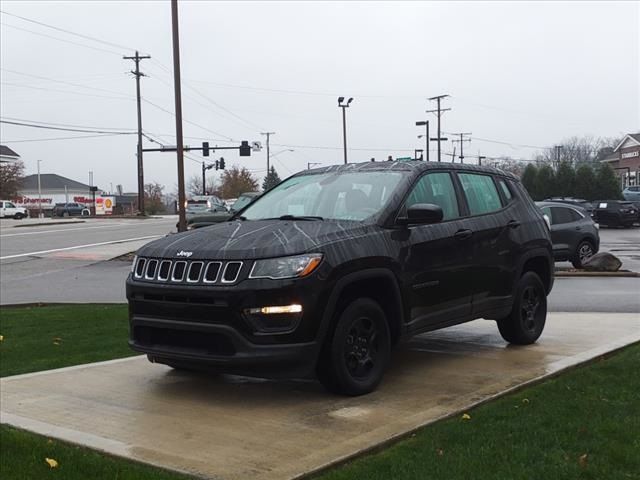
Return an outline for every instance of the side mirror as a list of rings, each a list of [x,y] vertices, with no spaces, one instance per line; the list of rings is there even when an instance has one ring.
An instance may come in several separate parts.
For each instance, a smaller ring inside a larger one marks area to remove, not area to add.
[[[414,204],[407,208],[407,216],[398,218],[398,223],[405,225],[409,225],[432,224],[441,222],[443,219],[443,212],[440,206],[433,204]]]

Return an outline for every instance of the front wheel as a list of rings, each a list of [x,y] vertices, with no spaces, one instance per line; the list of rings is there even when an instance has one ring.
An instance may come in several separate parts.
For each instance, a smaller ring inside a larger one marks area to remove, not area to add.
[[[318,378],[328,391],[353,396],[365,394],[375,390],[382,378],[390,357],[391,344],[389,326],[384,312],[378,303],[368,298],[358,298],[344,308],[332,333],[328,338],[319,359],[317,370]]]
[[[499,331],[504,340],[512,344],[525,345],[534,343],[540,336],[545,326],[547,310],[547,300],[545,288],[538,275],[533,272],[526,272],[519,280],[516,290],[516,295],[511,313],[506,317],[497,321]]]
[[[25,216],[21,213],[17,213],[14,215],[14,219],[19,220],[23,219],[24,217]]]
[[[592,243],[586,240],[585,240],[578,245],[574,259],[572,261],[573,266],[578,269],[583,268],[584,263],[593,256],[595,252]]]

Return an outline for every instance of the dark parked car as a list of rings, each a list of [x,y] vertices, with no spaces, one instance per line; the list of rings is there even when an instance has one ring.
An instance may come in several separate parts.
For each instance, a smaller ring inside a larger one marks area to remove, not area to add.
[[[371,162],[306,170],[287,179],[244,208],[228,222],[156,240],[139,249],[126,284],[129,311],[131,348],[147,354],[151,361],[185,369],[204,368],[261,376],[299,376],[314,372],[329,390],[353,396],[375,390],[390,360],[391,348],[405,337],[481,318],[496,320],[501,336],[512,344],[531,344],[538,339],[545,325],[548,294],[553,286],[553,261],[550,231],[541,213],[515,176],[487,167],[416,161],[412,162]]]
[[[191,216],[187,220],[187,227],[189,230],[200,228],[229,220],[234,214],[244,208],[252,201],[261,194],[258,192],[247,192],[240,195],[232,205],[229,212],[224,211],[203,213]]]
[[[89,208],[85,205],[80,203],[57,203],[52,210],[52,216],[64,217],[75,216],[89,216],[90,212]]]
[[[596,221],[601,225],[630,227],[638,220],[639,216],[638,208],[630,201],[608,200],[594,201],[594,216]]]
[[[554,197],[543,200],[545,202],[555,202],[564,203],[575,206],[580,207],[588,212],[590,216],[594,216],[593,215],[594,208],[592,203],[584,199],[571,197]]]
[[[586,210],[579,207],[557,202],[545,202],[537,202],[537,204],[550,223],[554,257],[556,261],[570,261],[577,268],[582,268],[584,262],[598,252],[600,243],[599,234],[599,226],[595,223]]]

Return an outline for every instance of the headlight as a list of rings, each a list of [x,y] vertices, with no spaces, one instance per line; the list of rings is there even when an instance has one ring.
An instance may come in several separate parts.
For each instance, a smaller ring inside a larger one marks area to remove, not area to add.
[[[303,277],[313,272],[321,262],[322,258],[322,254],[307,254],[287,257],[283,257],[256,261],[248,278],[255,278],[282,279],[299,277]]]
[[[131,267],[131,272],[134,272],[135,266],[137,262],[137,255],[134,255],[134,256]]]

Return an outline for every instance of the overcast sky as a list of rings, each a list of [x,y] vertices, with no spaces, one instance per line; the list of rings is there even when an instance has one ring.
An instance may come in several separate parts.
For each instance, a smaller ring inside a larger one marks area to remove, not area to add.
[[[441,117],[444,132],[472,132],[472,143],[465,143],[465,155],[531,157],[536,151],[574,135],[616,136],[640,130],[640,10],[638,2],[423,2],[233,2],[183,1],[179,2],[185,143],[194,146],[206,139],[221,146],[242,140],[263,140],[260,131],[272,131],[273,164],[283,178],[317,161],[325,165],[342,163],[342,122],[336,96],[355,97],[347,113],[349,161],[413,155],[413,148],[424,148],[415,121],[429,119],[435,137],[436,116],[424,112],[436,106],[426,98],[449,93],[442,106],[452,109]],[[142,62],[143,129],[164,144],[175,144],[170,2],[1,1],[1,113],[3,120],[132,131],[136,128],[135,81],[129,72],[134,63],[121,58],[137,49],[153,58]],[[90,169],[100,189],[122,184],[128,192],[136,189],[136,136],[129,135],[38,141],[42,139],[91,135],[87,133],[48,130],[1,124],[0,139],[23,157],[27,173],[34,173],[39,158],[43,173],[56,173],[87,183]],[[160,181],[172,192],[176,183],[176,159],[173,153],[146,153],[145,181]],[[228,165],[243,164],[261,178],[266,168],[265,150],[246,158],[227,152],[216,152],[210,159],[224,156]],[[193,151],[185,164],[187,177],[200,172],[201,154]],[[10,14],[108,42],[100,43],[18,18]],[[454,146],[448,141],[442,151],[451,152]]]

